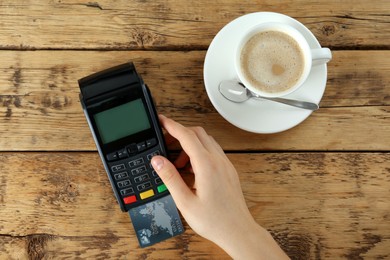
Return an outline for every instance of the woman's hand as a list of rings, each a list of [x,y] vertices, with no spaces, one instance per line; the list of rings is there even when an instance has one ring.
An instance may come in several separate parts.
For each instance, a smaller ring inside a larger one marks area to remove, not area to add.
[[[251,259],[270,258],[274,257],[278,258],[286,256],[267,231],[259,226],[252,217],[245,202],[236,170],[217,142],[200,127],[186,127],[164,116],[160,116],[160,121],[163,127],[171,136],[179,141],[183,150],[174,164],[162,156],[155,156],[152,160],[152,165],[169,190],[178,208],[187,222],[195,232],[219,245],[234,258]],[[195,178],[194,188],[190,189],[184,181],[174,165],[180,168],[188,163],[191,165]]]

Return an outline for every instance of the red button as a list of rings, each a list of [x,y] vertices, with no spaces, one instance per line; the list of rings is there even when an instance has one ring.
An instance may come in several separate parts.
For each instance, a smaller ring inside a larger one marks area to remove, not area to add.
[[[124,203],[126,204],[130,204],[136,202],[137,200],[135,195],[131,195],[133,196],[125,197],[124,199]]]

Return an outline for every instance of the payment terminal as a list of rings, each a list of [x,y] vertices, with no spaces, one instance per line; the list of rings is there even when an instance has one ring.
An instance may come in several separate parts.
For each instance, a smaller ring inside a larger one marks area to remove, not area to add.
[[[167,150],[153,100],[149,89],[135,69],[134,64],[129,62],[90,75],[79,80],[80,94],[80,101],[99,153],[116,198],[122,211],[128,212],[132,218],[134,227],[140,229],[136,231],[141,246],[147,246],[183,232],[183,228],[176,208],[167,188],[152,167],[151,160],[154,155],[161,155],[167,157]],[[152,233],[148,233],[149,223],[143,223],[149,218],[141,213],[151,214],[150,210],[144,210],[152,204],[151,210],[161,206],[158,212],[169,215],[172,219],[170,228],[162,226],[160,233],[156,232],[156,222],[159,216],[155,215],[150,224],[150,229]]]

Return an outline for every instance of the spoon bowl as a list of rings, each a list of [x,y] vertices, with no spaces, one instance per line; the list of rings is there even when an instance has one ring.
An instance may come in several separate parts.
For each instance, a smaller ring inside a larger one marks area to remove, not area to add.
[[[244,102],[251,98],[255,98],[268,100],[300,108],[314,111],[318,109],[319,107],[317,104],[310,102],[294,100],[282,98],[275,98],[263,97],[256,94],[252,92],[248,89],[241,83],[234,80],[227,80],[221,82],[219,86],[219,92],[227,99],[233,102],[240,103]]]

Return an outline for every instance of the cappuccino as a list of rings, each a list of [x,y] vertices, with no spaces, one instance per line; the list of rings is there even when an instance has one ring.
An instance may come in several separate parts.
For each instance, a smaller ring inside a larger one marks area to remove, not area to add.
[[[240,56],[240,66],[242,74],[251,86],[261,91],[269,93],[276,93],[283,92],[295,86],[302,76],[305,68],[305,61],[303,52],[296,40],[287,34],[279,31],[264,31],[256,34],[249,39],[242,48]]]

